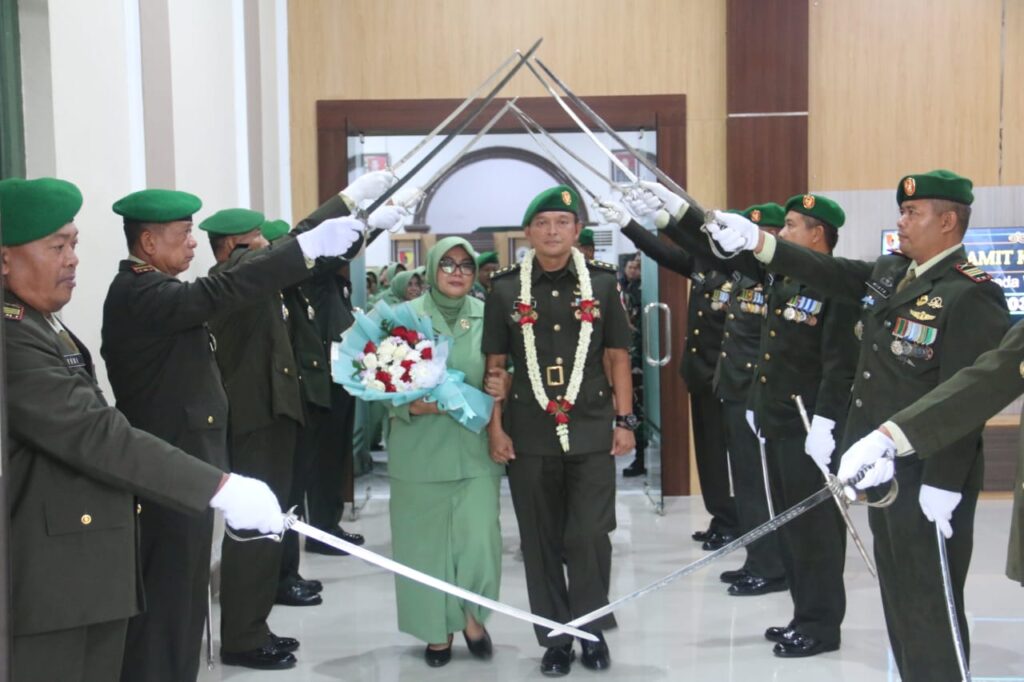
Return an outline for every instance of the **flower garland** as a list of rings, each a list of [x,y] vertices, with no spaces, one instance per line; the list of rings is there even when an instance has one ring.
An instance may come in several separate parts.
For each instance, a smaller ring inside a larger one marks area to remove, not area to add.
[[[534,327],[538,317],[532,298],[532,272],[535,250],[531,249],[525,256],[520,273],[520,295],[516,305],[518,320],[523,334],[527,366],[527,372],[535,399],[541,408],[555,418],[556,430],[563,453],[569,451],[569,413],[574,405],[581,387],[584,367],[592,336],[596,305],[594,300],[591,280],[585,259],[581,252],[573,246],[571,254],[579,282],[581,299],[579,306],[581,327],[568,384],[564,397],[561,401],[550,400],[543,385],[537,354]]]

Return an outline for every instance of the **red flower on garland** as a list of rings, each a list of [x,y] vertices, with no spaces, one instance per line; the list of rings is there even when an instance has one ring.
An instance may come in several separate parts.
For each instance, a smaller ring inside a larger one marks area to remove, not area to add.
[[[516,304],[516,309],[518,316],[518,323],[522,326],[536,323],[538,316],[533,306],[530,303],[518,302]]]
[[[557,424],[569,424],[569,417],[568,412],[572,409],[573,404],[564,399],[560,402],[550,400],[546,408],[548,413],[553,415]]]
[[[595,301],[592,299],[584,299],[579,303],[580,317],[581,321],[594,323],[594,319]]]

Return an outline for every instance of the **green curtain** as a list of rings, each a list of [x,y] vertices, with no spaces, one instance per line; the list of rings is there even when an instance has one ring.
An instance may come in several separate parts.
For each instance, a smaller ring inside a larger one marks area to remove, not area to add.
[[[18,0],[0,0],[0,177],[25,177],[25,152],[20,53],[20,42],[18,20]]]

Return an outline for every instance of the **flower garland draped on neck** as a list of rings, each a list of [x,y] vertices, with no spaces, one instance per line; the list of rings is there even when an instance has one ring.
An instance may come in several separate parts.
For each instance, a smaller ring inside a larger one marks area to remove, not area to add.
[[[534,263],[535,250],[531,249],[525,256],[520,274],[520,295],[516,305],[519,316],[519,323],[523,333],[528,376],[534,396],[541,408],[554,417],[556,424],[556,431],[563,452],[569,452],[569,413],[574,405],[581,387],[584,368],[593,330],[594,306],[592,284],[585,258],[579,250],[573,247],[571,253],[580,286],[580,313],[581,327],[567,389],[561,402],[549,399],[543,384],[537,355],[534,325],[539,318],[532,299],[532,271]]]

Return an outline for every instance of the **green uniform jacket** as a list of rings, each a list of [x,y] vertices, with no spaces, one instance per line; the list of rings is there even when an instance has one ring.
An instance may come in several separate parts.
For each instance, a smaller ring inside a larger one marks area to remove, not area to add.
[[[891,418],[903,431],[920,458],[926,459],[944,451],[947,445],[966,437],[983,427],[985,422],[1024,392],[1024,324],[1018,323],[1006,334],[998,347],[981,355],[972,366],[963,369]],[[1014,492],[1014,502],[1006,572],[1011,579],[1024,583],[1024,434],[1022,434]]]
[[[207,508],[223,473],[142,430],[132,428],[122,413],[107,405],[96,382],[90,352],[75,338],[80,354],[65,348],[43,316],[5,291],[6,402],[9,434],[9,466],[5,472],[10,501],[13,634],[19,636],[49,632],[125,618],[139,613],[144,605],[136,545],[135,494],[182,511],[201,512]]]
[[[249,305],[217,316],[209,324],[217,339],[216,356],[229,400],[231,432],[236,435],[245,434],[270,425],[279,417],[289,417],[300,424],[304,423],[298,375],[286,317],[288,313],[282,293],[254,297]],[[243,246],[236,248],[227,260],[212,267],[211,274],[241,269],[248,261],[269,257],[278,247],[273,245],[254,252]],[[281,248],[292,248],[290,243],[281,244]]]
[[[992,348],[1008,329],[1008,312],[1002,291],[987,275],[969,265],[962,247],[933,266],[898,293],[895,289],[909,267],[911,261],[901,254],[890,254],[871,262],[825,256],[779,240],[770,268],[815,284],[830,295],[861,303],[862,311],[857,329],[862,342],[843,449],[868,433],[894,413],[912,403],[965,366],[969,366],[984,351]],[[970,433],[935,452],[925,462],[922,483],[949,490],[980,489],[984,480],[980,425]],[[899,458],[897,468],[910,465],[917,457]],[[900,338],[907,334],[924,334],[924,339]]]
[[[492,291],[485,304],[484,354],[506,354],[511,357],[514,369],[512,388],[505,410],[506,426],[517,455],[563,455],[556,433],[554,418],[543,410],[534,397],[526,367],[525,344],[514,306],[520,291],[520,268],[518,264],[495,273],[492,278]],[[591,260],[588,264],[594,297],[601,315],[595,319],[578,398],[569,415],[570,454],[608,453],[611,449],[614,412],[611,389],[602,367],[605,348],[629,349],[631,334],[627,317],[619,296],[614,267]],[[572,259],[568,266],[553,277],[534,262],[532,290],[538,316],[535,328],[538,362],[548,399],[559,400],[567,388],[582,325],[576,316],[580,289]]]
[[[757,366],[747,403],[755,413],[757,426],[766,438],[790,438],[802,436],[806,432],[793,396],[801,396],[809,415],[818,415],[842,424],[848,408],[857,352],[857,339],[853,332],[859,311],[854,304],[828,296],[825,290],[796,279],[770,273],[747,251],[727,261],[734,270],[754,281],[762,283],[765,297]],[[700,230],[704,218],[690,208],[680,221],[671,221],[664,231],[677,243],[711,253]]]
[[[312,286],[308,282],[283,290],[283,300],[288,312],[292,342],[303,400],[308,403],[323,408],[329,409],[331,404],[330,395],[331,378],[328,357],[317,320],[317,313],[309,292]]]
[[[408,482],[428,482],[453,481],[484,476],[501,476],[505,468],[493,462],[489,456],[488,436],[485,429],[477,435],[446,414],[410,416],[407,405],[389,408],[391,422],[388,469],[390,477]],[[449,349],[448,368],[465,372],[465,383],[482,390],[486,359],[481,350],[483,331],[484,303],[471,296],[466,296],[455,326],[450,328],[429,294],[408,303],[419,316],[429,316],[436,333],[452,339]]]
[[[688,300],[687,325],[684,351],[680,366],[680,372],[690,392],[710,392],[713,388],[713,380],[722,344],[725,315],[724,305],[727,295],[722,289],[731,283],[727,271],[715,268],[713,264],[690,251],[674,248],[632,220],[622,231],[643,253],[654,260],[661,266],[690,279],[691,283]]]
[[[766,298],[763,285],[737,273],[732,286],[724,285],[721,290],[729,296],[723,331],[723,338],[720,356],[715,375],[715,394],[722,399],[746,403],[757,369],[762,325],[766,309]]]
[[[228,403],[214,355],[216,342],[206,323],[220,310],[244,305],[249,301],[309,276],[299,245],[292,244],[254,259],[245,267],[184,283],[149,266],[122,260],[104,303],[101,353],[105,359],[117,406],[133,424],[183,449],[202,460],[227,469],[226,438]]]

